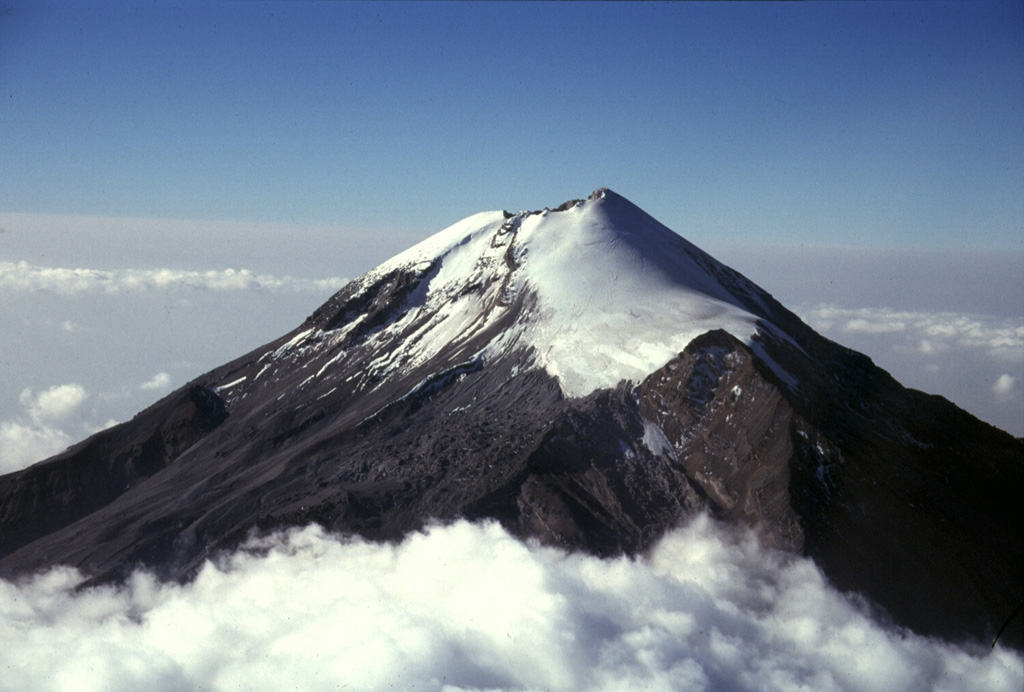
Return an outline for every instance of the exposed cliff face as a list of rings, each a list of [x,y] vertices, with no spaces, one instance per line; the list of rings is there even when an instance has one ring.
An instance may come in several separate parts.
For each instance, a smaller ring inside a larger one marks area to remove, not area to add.
[[[1021,599],[1024,443],[978,421],[944,400],[904,389],[865,357],[821,338],[758,287],[678,237],[615,193],[601,191],[548,212],[482,214],[465,220],[352,282],[288,335],[203,376],[136,417],[32,468],[0,478],[0,574],[10,576],[64,562],[102,579],[116,579],[142,564],[167,577],[187,579],[209,556],[237,545],[249,532],[311,522],[377,539],[395,539],[431,520],[493,517],[520,536],[603,555],[640,552],[683,518],[702,509],[752,527],[772,546],[812,555],[839,587],[861,592],[917,631],[951,637],[990,635]]]
[[[792,439],[796,431],[804,432],[809,428],[795,413],[780,389],[758,372],[752,352],[724,332],[709,332],[693,342],[690,348],[649,377],[638,389],[641,413],[646,423],[647,440],[660,452],[674,458],[703,491],[717,515],[757,527],[771,546],[799,552],[805,543],[802,525],[790,502],[791,468],[804,441]],[[824,488],[828,493],[827,474],[823,472]]]

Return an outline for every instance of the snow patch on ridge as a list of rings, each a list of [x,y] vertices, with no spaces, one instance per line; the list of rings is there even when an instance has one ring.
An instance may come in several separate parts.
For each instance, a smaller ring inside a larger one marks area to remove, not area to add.
[[[213,388],[213,391],[219,393],[234,387],[244,382],[248,377],[244,376],[227,383]]]
[[[302,331],[290,340],[273,351],[266,354],[260,358],[261,362],[265,358],[269,358],[273,360],[279,359],[287,353],[294,349],[307,340],[313,333],[313,329],[308,329]]]
[[[661,428],[654,421],[644,420],[644,432],[642,440],[647,449],[657,456],[665,455],[675,462],[678,463],[674,448],[672,444],[668,439]]]

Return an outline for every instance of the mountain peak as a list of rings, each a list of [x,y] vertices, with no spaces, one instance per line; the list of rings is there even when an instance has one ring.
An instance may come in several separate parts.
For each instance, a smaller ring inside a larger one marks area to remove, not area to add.
[[[382,329],[382,335],[403,333],[416,325],[417,343],[406,347],[409,362],[420,362],[454,343],[474,341],[498,321],[509,324],[474,355],[487,360],[504,353],[512,344],[529,352],[536,363],[557,379],[566,395],[579,397],[626,380],[637,382],[677,354],[696,336],[720,328],[751,346],[758,330],[773,329],[760,290],[649,216],[635,205],[605,187],[583,200],[572,200],[557,207],[533,212],[477,214],[457,223],[371,271],[357,286],[368,291],[382,278],[398,272],[408,275],[417,287],[406,308]],[[789,376],[779,368],[778,375],[785,380]]]
[[[564,212],[589,202],[605,199],[606,197],[619,199],[627,201],[622,197],[613,192],[608,187],[603,187],[595,190],[586,198],[576,198],[568,200],[553,208],[545,207],[543,209],[532,211],[522,211],[515,213],[503,211],[504,218],[508,219],[518,216],[540,215],[551,212]]]
[[[551,210],[517,213],[487,212],[464,219],[352,281],[292,332],[200,377],[122,425],[103,431],[52,459],[0,478],[0,575],[21,574],[63,562],[101,579],[122,577],[141,563],[175,578],[187,578],[220,550],[234,548],[251,532],[318,522],[330,530],[392,540],[435,520],[494,518],[518,535],[605,555],[640,552],[671,527],[700,510],[752,528],[768,545],[813,556],[836,587],[862,592],[916,630],[951,637],[989,637],[1020,601],[1024,444],[940,399],[904,388],[867,358],[821,337],[757,286],[686,241],[624,198],[606,189]]]

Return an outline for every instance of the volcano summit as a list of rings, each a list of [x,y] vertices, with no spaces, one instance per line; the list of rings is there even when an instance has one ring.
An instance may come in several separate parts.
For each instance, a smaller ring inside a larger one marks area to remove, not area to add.
[[[186,579],[217,552],[237,547],[251,532],[316,522],[331,530],[390,541],[435,520],[494,518],[518,536],[601,555],[641,553],[666,531],[699,510],[753,528],[770,546],[809,555],[837,587],[862,593],[904,627],[949,638],[989,639],[1023,598],[1024,442],[980,421],[944,399],[904,388],[865,357],[818,335],[767,293],[689,243],[616,193],[603,189],[587,198],[536,212],[478,214],[455,224],[349,283],[289,334],[194,380],[131,419],[29,468],[0,478],[0,576],[11,577],[59,564],[73,565],[99,581],[120,579],[142,565],[167,578]]]

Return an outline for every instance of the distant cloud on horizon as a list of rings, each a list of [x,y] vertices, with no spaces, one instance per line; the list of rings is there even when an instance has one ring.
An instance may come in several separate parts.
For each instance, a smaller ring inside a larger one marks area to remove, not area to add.
[[[813,328],[827,332],[879,334],[905,334],[905,341],[913,345],[912,349],[926,356],[947,348],[956,347],[984,352],[988,357],[1009,362],[1024,362],[1024,319],[956,313],[895,310],[884,308],[845,308],[828,305],[821,305],[800,310]]]
[[[23,291],[43,291],[68,296],[85,293],[102,293],[111,294],[157,290],[203,289],[217,291],[235,291],[254,290],[321,293],[340,290],[349,280],[337,277],[318,279],[307,279],[262,274],[258,275],[247,269],[232,269],[201,271],[179,270],[170,268],[107,270],[83,268],[47,267],[31,264],[25,261],[14,262],[0,261],[0,290]]]
[[[929,393],[942,395],[981,418],[1017,436],[1024,434],[1024,365],[1024,315],[1000,316],[952,311],[905,310],[881,307],[842,307],[830,304],[794,305],[794,310],[816,331],[850,348],[866,354],[903,384]]]

